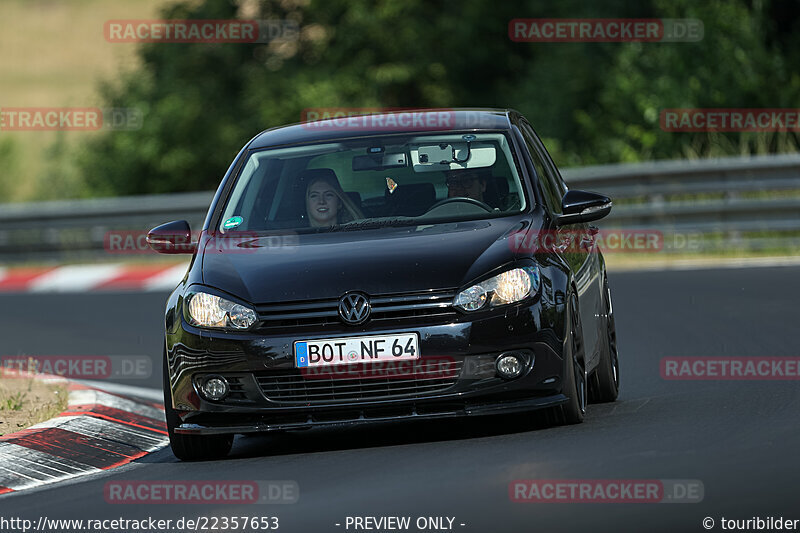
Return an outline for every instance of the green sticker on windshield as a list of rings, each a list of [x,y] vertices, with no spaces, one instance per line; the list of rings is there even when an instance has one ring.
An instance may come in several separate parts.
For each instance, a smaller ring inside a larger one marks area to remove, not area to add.
[[[235,216],[226,220],[222,225],[223,229],[232,229],[237,227],[242,224],[243,220],[242,216]]]

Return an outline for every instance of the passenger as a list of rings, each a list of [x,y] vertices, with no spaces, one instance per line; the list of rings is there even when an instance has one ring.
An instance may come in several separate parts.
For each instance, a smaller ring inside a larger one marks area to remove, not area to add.
[[[306,215],[310,227],[322,227],[345,223],[357,219],[364,217],[343,190],[336,177],[332,173],[316,177],[311,180],[306,191]]]

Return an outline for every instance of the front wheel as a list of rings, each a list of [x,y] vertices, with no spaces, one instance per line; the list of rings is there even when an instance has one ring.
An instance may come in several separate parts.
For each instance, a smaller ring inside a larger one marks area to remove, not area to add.
[[[606,317],[605,322],[606,329],[602,346],[598,367],[593,376],[591,391],[592,395],[592,401],[599,403],[612,402],[617,399],[619,391],[619,365],[616,330],[610,291],[607,280],[604,278],[604,304]]]
[[[220,459],[225,457],[231,451],[234,435],[212,435],[208,436],[175,434],[174,429],[181,423],[178,415],[172,405],[171,389],[169,381],[169,374],[165,352],[163,367],[163,380],[164,404],[168,434],[171,448],[175,456],[182,461],[200,461]]]
[[[554,412],[556,425],[575,424],[583,422],[586,408],[587,394],[587,384],[582,332],[577,298],[573,293],[570,298],[567,313],[567,335],[565,341],[564,357],[565,361],[565,373],[563,381],[563,393],[569,397],[568,402],[555,408]]]

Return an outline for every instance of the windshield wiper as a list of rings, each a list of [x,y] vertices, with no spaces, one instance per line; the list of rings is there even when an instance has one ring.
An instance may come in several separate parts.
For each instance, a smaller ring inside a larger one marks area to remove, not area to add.
[[[330,227],[330,231],[344,231],[379,228],[384,227],[392,227],[412,225],[416,224],[417,222],[414,218],[404,217],[392,217],[392,218],[370,219],[372,220],[355,221],[334,225]]]

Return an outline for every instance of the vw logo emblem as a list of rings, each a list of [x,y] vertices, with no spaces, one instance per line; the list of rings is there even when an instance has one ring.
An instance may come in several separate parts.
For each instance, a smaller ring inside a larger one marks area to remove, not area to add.
[[[349,293],[341,297],[339,301],[338,311],[340,316],[345,323],[354,325],[362,323],[369,317],[371,310],[369,299],[365,294],[359,293]]]

